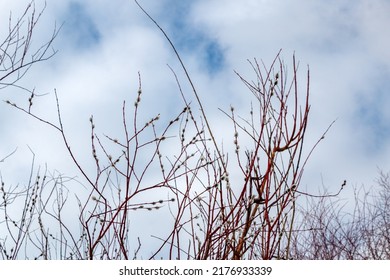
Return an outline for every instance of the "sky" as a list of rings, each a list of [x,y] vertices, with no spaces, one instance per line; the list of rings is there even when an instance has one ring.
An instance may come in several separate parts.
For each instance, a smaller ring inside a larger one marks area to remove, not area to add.
[[[220,141],[232,148],[233,132],[228,120],[217,108],[228,110],[231,104],[244,113],[249,111],[251,95],[234,72],[234,70],[250,80],[256,78],[247,60],[258,59],[269,65],[279,51],[288,68],[292,69],[292,55],[300,62],[299,75],[305,78],[307,66],[310,70],[311,109],[306,141],[308,150],[318,140],[331,123],[336,121],[311,157],[301,183],[301,188],[316,192],[324,189],[335,193],[345,179],[351,188],[342,194],[343,200],[351,198],[353,187],[374,187],[379,171],[390,172],[390,112],[387,107],[390,102],[390,2],[386,0],[325,1],[295,0],[251,0],[241,1],[225,0],[163,1],[138,0],[141,4],[169,35],[180,54],[193,80]],[[89,117],[93,114],[98,133],[114,134],[120,131],[121,109],[124,98],[132,105],[137,95],[139,72],[142,80],[142,111],[139,116],[146,120],[159,113],[162,120],[168,120],[184,107],[171,67],[177,74],[189,99],[195,104],[195,100],[172,49],[160,31],[131,0],[100,1],[90,0],[58,1],[46,0],[47,6],[38,25],[33,43],[37,46],[49,38],[55,26],[61,27],[53,46],[59,52],[50,60],[34,65],[19,84],[45,96],[34,101],[33,110],[50,120],[56,121],[55,89],[59,97],[63,122],[72,147],[84,165],[90,164],[90,130]],[[80,176],[66,152],[57,131],[0,102],[0,160],[16,149],[15,154],[0,163],[1,175],[12,185],[22,184],[28,179],[33,150],[36,165],[71,176]],[[9,15],[20,15],[29,1],[2,0],[0,4],[0,38],[4,38]],[[0,100],[11,100],[18,104],[26,104],[30,94],[13,86],[0,90]],[[43,7],[44,1],[36,0],[37,11]]]

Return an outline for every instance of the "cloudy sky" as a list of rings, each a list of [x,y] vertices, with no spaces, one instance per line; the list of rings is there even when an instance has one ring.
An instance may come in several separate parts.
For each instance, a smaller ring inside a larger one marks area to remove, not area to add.
[[[232,143],[233,131],[228,128],[229,121],[217,108],[228,110],[231,104],[245,112],[249,111],[250,94],[235,74],[234,70],[250,80],[256,78],[247,60],[256,58],[269,65],[281,48],[281,56],[290,68],[293,53],[300,62],[300,76],[305,77],[308,64],[311,72],[311,110],[307,140],[308,148],[315,143],[332,122],[337,120],[311,157],[301,184],[303,188],[318,190],[324,187],[331,191],[338,189],[343,180],[356,187],[374,185],[380,169],[386,172],[390,171],[390,111],[387,107],[390,103],[390,2],[386,0],[325,1],[297,0],[250,0],[242,1],[224,0],[164,1],[138,0],[173,40],[187,67],[219,137],[226,143]],[[181,110],[183,105],[173,74],[167,65],[173,68],[180,78],[189,100],[195,102],[175,55],[163,35],[131,0],[100,1],[92,0],[57,1],[47,0],[47,6],[37,27],[33,43],[37,46],[49,38],[55,26],[62,26],[54,44],[57,53],[52,59],[34,66],[19,84],[41,94],[49,93],[36,100],[32,109],[38,114],[56,122],[54,88],[58,92],[64,124],[72,147],[86,165],[89,161],[89,117],[93,115],[99,133],[119,133],[122,103],[125,98],[133,105],[138,89],[138,72],[142,73],[143,110],[140,116],[147,120],[158,113],[167,120]],[[27,180],[32,158],[30,147],[36,155],[36,164],[74,176],[79,176],[64,149],[60,136],[53,129],[31,119],[1,101],[0,106],[0,159],[17,149],[16,153],[0,165],[2,175],[13,185]],[[4,39],[10,10],[15,18],[19,16],[29,1],[1,0],[0,5],[0,34]],[[10,100],[22,105],[28,104],[29,93],[17,88],[9,87],[0,91],[0,100]],[[36,9],[41,10],[44,1],[36,0]]]

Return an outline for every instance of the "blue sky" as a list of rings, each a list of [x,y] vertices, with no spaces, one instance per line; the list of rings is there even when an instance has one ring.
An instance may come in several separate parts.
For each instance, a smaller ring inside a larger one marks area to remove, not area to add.
[[[234,73],[234,69],[248,79],[255,78],[247,59],[258,58],[269,64],[281,48],[283,58],[291,69],[293,52],[300,62],[300,74],[305,77],[306,65],[311,67],[311,117],[308,128],[307,146],[313,145],[333,120],[337,120],[310,160],[302,184],[303,188],[317,190],[323,187],[331,191],[336,190],[345,179],[351,187],[373,186],[379,170],[390,171],[390,110],[390,83],[390,2],[386,0],[326,1],[297,0],[293,1],[269,0],[226,1],[210,0],[180,1],[166,0],[160,1],[138,0],[144,7],[162,26],[174,42],[188,68],[212,121],[220,141],[227,147],[232,146],[233,132],[229,130],[229,121],[217,108],[228,110],[232,103],[240,112],[248,112],[250,94]],[[59,52],[53,59],[33,67],[21,84],[42,93],[50,93],[38,101],[33,109],[52,120],[56,120],[53,93],[55,88],[59,94],[64,121],[73,148],[87,164],[89,141],[89,116],[94,115],[99,132],[116,133],[119,129],[112,124],[120,121],[122,99],[134,100],[138,87],[138,70],[142,75],[144,111],[140,116],[147,118],[155,113],[161,113],[162,119],[168,119],[183,106],[174,77],[167,65],[176,71],[190,100],[194,101],[174,53],[161,33],[132,1],[109,1],[75,0],[49,1],[37,30],[36,44],[48,37],[53,29],[54,24],[63,25],[54,45]],[[17,153],[0,165],[1,174],[14,184],[27,179],[31,160],[30,147],[36,155],[36,163],[75,177],[77,172],[65,152],[59,136],[53,130],[26,117],[3,103],[0,107],[0,159],[18,147]],[[6,25],[10,9],[16,14],[26,6],[27,1],[3,0],[0,4],[0,26]],[[28,94],[15,88],[0,91],[0,99],[26,103]],[[37,9],[45,2],[36,0]],[[347,199],[352,192],[344,194]]]
[[[74,45],[77,50],[84,49],[82,48],[88,49],[94,46],[99,44],[101,40],[101,35],[97,27],[94,22],[93,15],[89,14],[87,7],[80,3],[76,2],[70,2],[63,15],[62,14],[63,24],[63,32],[65,36],[67,36]]]

